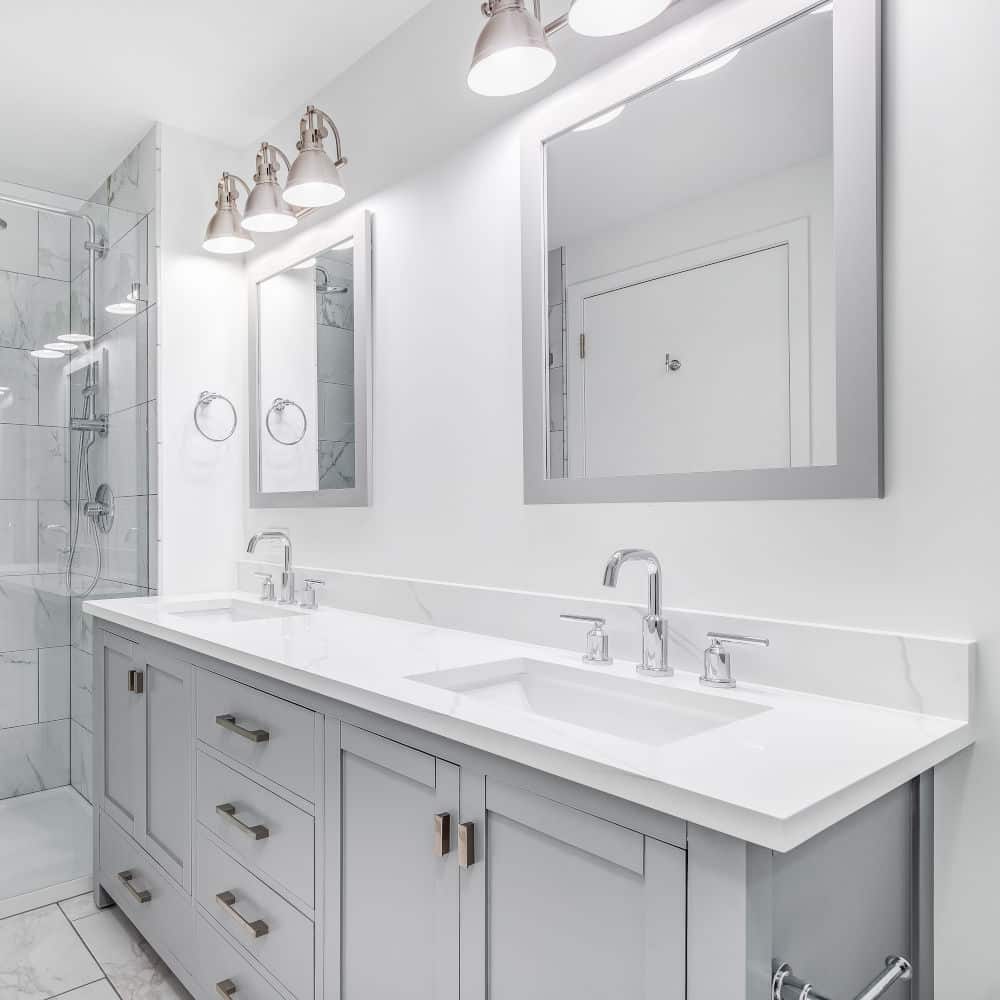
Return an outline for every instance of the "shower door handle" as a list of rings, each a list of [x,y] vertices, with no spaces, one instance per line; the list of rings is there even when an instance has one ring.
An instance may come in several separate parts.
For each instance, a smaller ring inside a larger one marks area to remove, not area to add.
[[[144,692],[144,674],[141,670],[130,669],[128,672],[128,692],[142,695]]]

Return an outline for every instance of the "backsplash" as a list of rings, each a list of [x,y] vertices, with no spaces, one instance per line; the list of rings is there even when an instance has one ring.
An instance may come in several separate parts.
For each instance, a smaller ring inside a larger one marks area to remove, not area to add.
[[[769,648],[735,647],[734,670],[735,679],[823,696],[957,719],[970,719],[971,674],[975,656],[974,642],[841,628],[806,623],[751,619],[684,609],[668,609],[671,666],[676,670],[700,673],[709,630],[769,638]],[[640,624],[646,608],[632,604],[322,569],[296,566],[299,584],[306,576],[326,582],[318,592],[323,606],[480,633],[563,649],[583,651],[587,624],[561,621],[560,613],[591,614],[606,618],[611,654],[617,661],[636,662],[640,652]],[[260,588],[254,571],[274,569],[272,563],[241,561],[238,565],[238,588],[253,594]]]

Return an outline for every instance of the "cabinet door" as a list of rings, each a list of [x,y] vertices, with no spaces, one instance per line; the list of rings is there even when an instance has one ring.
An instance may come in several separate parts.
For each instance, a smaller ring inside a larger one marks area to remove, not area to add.
[[[141,808],[141,783],[142,703],[136,678],[138,645],[99,629],[95,636],[94,655],[96,730],[98,737],[98,752],[96,756],[99,801],[104,811],[129,833],[135,835],[137,819]]]
[[[554,997],[571,997],[575,1000],[607,1000],[612,997],[633,1000],[683,1000],[685,989],[686,862],[683,851],[597,817],[527,791],[486,778],[485,928],[472,925],[478,915],[463,908],[463,933],[486,933],[486,995],[492,1000],[550,1000]]]
[[[137,838],[150,855],[185,888],[190,888],[191,846],[192,756],[193,703],[192,666],[175,659],[140,647],[140,668],[142,675],[142,748],[141,756],[144,778],[142,806],[136,831]]]
[[[344,723],[341,728],[340,773],[341,906],[340,964],[341,1000],[457,1000],[459,976],[459,869],[457,855],[459,788],[459,767]],[[435,818],[445,816],[450,827],[449,843],[440,842]]]

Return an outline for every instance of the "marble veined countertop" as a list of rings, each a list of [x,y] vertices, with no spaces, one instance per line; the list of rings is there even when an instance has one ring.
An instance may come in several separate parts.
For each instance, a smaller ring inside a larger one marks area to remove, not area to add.
[[[972,743],[970,722],[866,705],[753,684],[717,692],[700,687],[696,674],[679,672],[669,679],[640,678],[627,661],[599,667],[582,664],[579,653],[327,607],[279,618],[233,622],[176,613],[208,601],[261,603],[246,594],[208,594],[179,598],[151,597],[85,602],[82,610],[90,615],[499,756],[778,851],[789,850]],[[487,700],[411,679],[413,675],[523,658],[632,681],[639,696],[650,685],[650,699],[723,699],[717,708],[732,721],[658,745],[535,714],[508,700]]]

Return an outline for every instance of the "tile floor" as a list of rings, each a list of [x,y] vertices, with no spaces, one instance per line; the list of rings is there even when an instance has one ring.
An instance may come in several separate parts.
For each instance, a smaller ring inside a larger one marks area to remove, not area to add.
[[[89,893],[0,920],[0,1000],[192,1000],[189,994],[117,907],[97,911]]]

